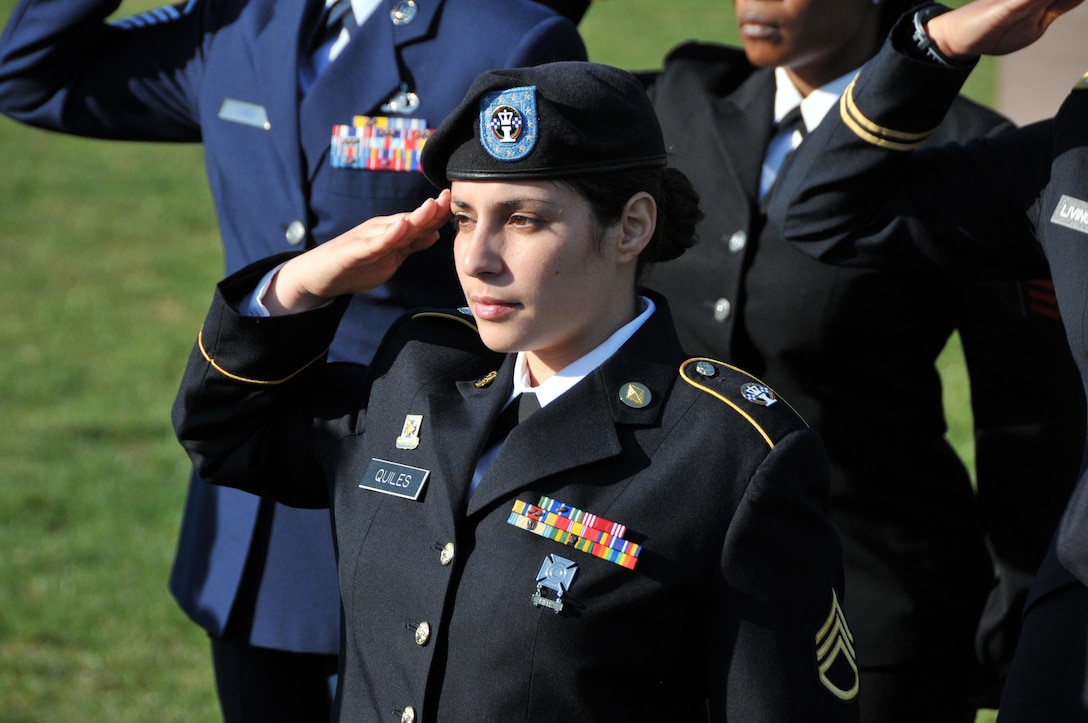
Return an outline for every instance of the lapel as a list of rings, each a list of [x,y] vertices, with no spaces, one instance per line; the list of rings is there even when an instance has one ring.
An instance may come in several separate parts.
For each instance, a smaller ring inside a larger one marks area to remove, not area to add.
[[[644,426],[656,424],[684,357],[672,325],[670,313],[662,297],[653,295],[657,310],[636,334],[607,361],[565,394],[518,426],[512,431],[468,503],[467,514],[472,515],[494,502],[545,477],[619,455],[623,447],[618,429],[620,425]],[[636,410],[620,401],[620,389],[629,382],[643,383],[654,396],[649,406]],[[499,388],[510,390],[509,384]]]
[[[731,93],[720,100],[711,110],[712,137],[716,139],[718,147],[726,160],[722,165],[730,170],[738,187],[733,191],[737,198],[747,198],[751,204],[757,199],[762,165],[771,134],[773,115],[775,87],[773,69],[762,68],[755,71]]]
[[[478,387],[475,380],[460,380],[433,393],[429,399],[434,438],[442,440],[442,447],[437,452],[436,464],[440,467],[449,486],[448,495],[455,510],[465,510],[468,490],[484,443],[490,433],[493,424],[511,393],[515,355],[509,354],[503,358],[496,379],[486,386]]]
[[[262,76],[262,86],[269,89],[267,97],[275,100],[266,106],[273,141],[293,179],[302,178],[302,163],[299,149],[298,64],[299,54],[298,50],[300,34],[307,32],[311,19],[307,17],[307,7],[316,0],[278,0],[268,3],[267,17],[258,22],[253,55],[256,72]]]
[[[438,17],[443,0],[419,0],[417,15],[411,23],[398,26],[391,21],[390,11],[396,0],[388,0],[377,7],[355,34],[342,53],[315,81],[303,99],[301,106],[301,141],[307,165],[307,178],[311,180],[321,166],[329,150],[332,126],[338,124],[350,124],[356,115],[381,115],[380,107],[404,84],[413,90],[415,81],[399,62],[399,47],[427,36]]]

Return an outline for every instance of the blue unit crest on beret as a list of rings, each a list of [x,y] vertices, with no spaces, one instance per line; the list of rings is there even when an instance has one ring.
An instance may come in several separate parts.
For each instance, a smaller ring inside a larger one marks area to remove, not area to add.
[[[527,157],[535,146],[538,136],[538,122],[535,86],[523,86],[485,95],[481,100],[480,123],[480,142],[488,154],[499,161],[516,161]]]

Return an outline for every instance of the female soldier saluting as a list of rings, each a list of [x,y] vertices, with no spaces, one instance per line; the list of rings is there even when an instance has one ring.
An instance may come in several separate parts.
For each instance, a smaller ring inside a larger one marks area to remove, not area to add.
[[[560,63],[484,74],[426,145],[422,164],[429,179],[444,190],[411,213],[369,220],[335,240],[286,261],[260,263],[222,281],[189,364],[175,410],[177,432],[205,479],[271,496],[291,505],[332,507],[345,623],[339,697],[343,720],[662,720],[835,721],[856,719],[857,677],[849,631],[841,612],[843,563],[837,538],[826,517],[827,469],[819,439],[774,391],[734,367],[683,355],[663,297],[637,293],[638,276],[647,263],[674,258],[692,243],[698,201],[684,175],[666,167],[664,143],[649,100],[629,73],[591,63]],[[467,309],[412,313],[392,328],[370,367],[323,362],[347,295],[382,284],[408,254],[433,244],[452,211],[457,232],[454,251]],[[506,433],[505,418],[534,395],[541,409]],[[318,475],[328,484],[316,487],[296,482]]]

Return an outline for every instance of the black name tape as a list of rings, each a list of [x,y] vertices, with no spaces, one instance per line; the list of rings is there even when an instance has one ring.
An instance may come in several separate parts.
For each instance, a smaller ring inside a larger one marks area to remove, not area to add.
[[[359,486],[361,488],[414,500],[418,498],[429,475],[429,470],[409,466],[379,459],[372,459]]]

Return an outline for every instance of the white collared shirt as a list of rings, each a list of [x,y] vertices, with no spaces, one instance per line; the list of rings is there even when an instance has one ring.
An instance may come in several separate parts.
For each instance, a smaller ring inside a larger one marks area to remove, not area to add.
[[[638,316],[615,332],[599,346],[553,375],[536,387],[531,386],[525,353],[518,351],[515,363],[512,393],[507,401],[507,405],[525,390],[536,394],[541,408],[554,401],[574,386],[611,357],[646,321],[656,311],[656,306],[650,298],[640,297],[642,311]],[[500,449],[502,444],[497,444],[482,454],[477,464],[468,492],[473,493]]]
[[[835,105],[850,82],[860,69],[848,73],[814,90],[806,97],[802,97],[785,68],[779,66],[775,71],[776,92],[775,99],[774,120],[777,125],[792,109],[800,106],[801,114],[807,133],[816,128]],[[761,174],[760,193],[761,198],[770,189],[786,156],[800,144],[803,136],[798,132],[776,134],[769,143]]]

